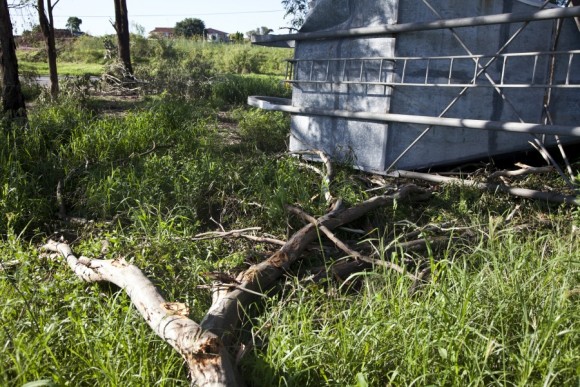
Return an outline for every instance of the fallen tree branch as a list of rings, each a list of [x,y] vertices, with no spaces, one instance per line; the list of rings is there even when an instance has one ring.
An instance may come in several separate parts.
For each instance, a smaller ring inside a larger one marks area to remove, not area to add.
[[[238,275],[237,280],[241,283],[239,287],[249,289],[260,293],[264,293],[273,286],[278,279],[289,270],[291,265],[298,260],[303,250],[318,238],[317,226],[309,222],[291,237],[282,248],[266,260],[251,267]],[[240,307],[250,304],[256,300],[256,296],[237,288],[232,290],[222,291],[214,295],[215,301],[201,323],[202,328],[209,330],[226,340],[234,335],[240,323],[240,317],[243,313]],[[377,208],[397,201],[408,200],[414,195],[426,193],[414,185],[409,185],[402,188],[393,195],[385,196],[378,196],[368,200],[354,207],[342,210],[339,202],[335,203],[334,208],[327,214],[317,220],[318,226],[322,225],[331,230],[358,219],[367,213]]]
[[[580,198],[572,195],[567,195],[551,192],[545,192],[522,188],[516,188],[498,184],[474,182],[474,181],[436,175],[432,174],[399,170],[389,174],[388,176],[404,178],[418,179],[430,182],[445,184],[457,184],[494,192],[497,191],[508,193],[512,195],[525,198],[550,202],[568,204],[580,206]]]
[[[330,157],[324,152],[320,150],[307,150],[305,151],[301,151],[291,152],[291,154],[300,155],[317,155],[324,164],[325,165],[326,173],[324,173],[319,169],[309,164],[305,164],[305,167],[309,168],[318,174],[323,178],[322,185],[322,192],[325,199],[329,205],[334,199],[330,191],[330,186],[332,182],[334,175],[334,171]]]
[[[401,274],[406,276],[416,282],[418,278],[412,274],[407,272],[404,268],[392,262],[374,259],[363,255],[360,253],[352,249],[334,235],[326,226],[319,224],[317,220],[300,209],[298,208],[288,206],[289,211],[299,216],[314,225],[321,231],[340,249],[346,253],[351,257],[357,260],[380,266],[393,270]]]
[[[517,170],[505,170],[497,171],[491,174],[488,178],[488,182],[492,182],[496,180],[500,177],[515,177],[528,175],[533,174],[537,174],[550,173],[554,171],[554,167],[552,166],[537,167],[533,167],[521,164],[516,164],[516,166],[520,166],[521,168]]]
[[[167,342],[183,356],[189,368],[191,378],[195,385],[215,385],[234,386],[243,385],[243,381],[237,372],[231,358],[219,337],[212,333],[202,329],[200,325],[191,320],[187,316],[189,312],[184,304],[167,302],[159,293],[157,289],[138,267],[127,263],[124,259],[118,260],[100,260],[83,257],[77,258],[67,244],[50,240],[43,248],[47,250],[60,253],[66,260],[69,266],[78,277],[87,282],[111,282],[125,291],[140,314],[157,335]]]
[[[262,227],[252,227],[243,229],[227,231],[215,231],[198,234],[190,239],[193,241],[200,241],[210,239],[222,238],[233,237],[238,237],[247,232],[254,231],[260,231]]]
[[[22,263],[18,260],[12,260],[10,261],[0,261],[0,272],[7,272],[20,265]]]
[[[408,200],[416,194],[425,194],[418,187],[410,185],[401,188],[398,192],[392,195],[375,197],[349,209],[343,209],[339,200],[330,212],[316,220],[316,224],[309,223],[297,232],[275,253],[266,260],[251,267],[238,275],[236,279],[220,276],[221,280],[212,287],[214,293],[212,305],[200,324],[189,319],[187,307],[179,303],[170,303],[164,300],[155,287],[139,268],[122,260],[102,260],[83,257],[77,258],[67,244],[50,241],[43,247],[47,250],[60,253],[65,259],[72,271],[80,278],[88,282],[110,282],[118,286],[126,292],[139,312],[156,334],[166,341],[183,356],[189,369],[192,385],[210,386],[242,386],[243,382],[236,369],[234,363],[226,349],[226,344],[235,338],[244,315],[242,309],[261,298],[267,297],[267,292],[283,274],[289,270],[291,265],[299,259],[302,253],[318,236],[317,227],[323,226],[330,231],[357,219],[377,208],[397,201]],[[209,273],[215,277],[217,273]]]
[[[343,280],[351,274],[369,269],[378,265],[405,275],[413,281],[411,288],[416,288],[418,284],[424,282],[426,277],[425,274],[414,275],[405,270],[398,265],[383,260],[362,255],[358,254],[348,254],[356,260],[343,260],[329,267],[326,266],[317,268],[312,270],[312,274],[304,279],[307,281],[319,282],[324,279],[330,277]],[[460,241],[465,237],[458,237],[442,236],[437,238],[415,240],[398,244],[387,248],[384,252],[384,256],[388,256],[395,251],[410,252],[417,252],[426,251],[427,249]]]
[[[266,243],[280,246],[284,246],[286,242],[269,236],[258,236],[245,234],[248,232],[255,231],[260,231],[262,227],[251,227],[253,228],[239,229],[241,230],[219,231],[215,231],[198,234],[193,237],[186,239],[193,241],[201,241],[215,239],[240,238],[249,240],[254,242],[261,243]],[[185,238],[175,238],[180,240]]]

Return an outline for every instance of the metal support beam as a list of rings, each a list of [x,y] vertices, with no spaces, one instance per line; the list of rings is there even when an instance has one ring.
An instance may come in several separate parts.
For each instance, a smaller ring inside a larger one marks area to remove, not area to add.
[[[472,129],[488,130],[521,133],[532,134],[558,135],[580,137],[580,126],[548,125],[529,123],[492,121],[468,119],[439,117],[385,113],[355,112],[340,110],[328,110],[308,108],[304,108],[292,106],[290,100],[284,99],[259,96],[252,96],[248,98],[248,104],[265,110],[282,111],[295,114],[333,117],[380,122],[393,122]]]
[[[353,37],[364,37],[381,36],[406,32],[434,30],[449,28],[474,27],[484,25],[491,25],[533,21],[547,20],[561,18],[580,17],[580,5],[575,7],[557,8],[531,12],[511,13],[451,19],[428,22],[418,22],[348,29],[349,30],[307,32],[292,34],[270,35],[256,35],[252,36],[252,44],[268,45],[272,43],[284,41],[309,40],[334,39]]]

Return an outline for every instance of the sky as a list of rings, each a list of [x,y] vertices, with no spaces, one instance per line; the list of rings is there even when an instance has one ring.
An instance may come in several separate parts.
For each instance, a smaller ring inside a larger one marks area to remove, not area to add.
[[[211,28],[230,33],[239,32],[243,33],[264,26],[271,28],[276,33],[284,33],[288,31],[278,29],[291,23],[283,17],[285,13],[281,4],[281,0],[253,0],[249,1],[231,0],[127,0],[128,18],[132,28],[132,32],[137,32],[133,27],[136,23],[144,28],[146,35],[156,27],[174,27],[177,22],[187,18],[197,18],[203,20],[207,28]],[[114,19],[114,0],[61,0],[54,9],[53,14],[56,28],[65,28],[68,17],[75,16],[82,19],[81,30],[92,35],[114,34],[114,30],[109,21]],[[16,34],[21,34],[24,29],[31,29],[31,25],[38,24],[35,10],[11,10],[12,21]]]

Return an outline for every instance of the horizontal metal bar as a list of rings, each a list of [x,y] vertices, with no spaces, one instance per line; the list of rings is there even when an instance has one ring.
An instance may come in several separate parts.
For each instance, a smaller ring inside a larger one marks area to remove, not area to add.
[[[469,88],[478,88],[482,87],[493,88],[540,88],[563,89],[575,89],[580,88],[580,84],[504,84],[499,84],[483,83],[479,84],[467,83],[447,83],[447,78],[445,83],[413,83],[393,82],[343,81],[338,82],[332,81],[313,81],[307,80],[303,81],[299,80],[283,81],[292,84],[329,84],[334,86],[347,85],[383,86],[428,87],[443,87],[448,88],[452,87]]]
[[[361,57],[357,58],[353,57],[343,58],[322,58],[300,59],[285,59],[289,62],[296,63],[314,61],[326,62],[327,61],[350,61],[348,60],[357,61],[363,60],[366,61],[378,61],[382,60],[389,61],[418,60],[438,60],[463,59],[505,57],[528,57],[541,56],[564,55],[573,55],[580,54],[580,50],[569,50],[567,51],[549,51],[527,52],[507,53],[496,55],[497,54],[464,55],[439,56],[409,57]]]
[[[388,35],[407,32],[434,30],[450,28],[471,27],[485,25],[490,25],[554,19],[561,18],[577,17],[580,16],[580,6],[549,9],[528,12],[496,14],[434,21],[430,22],[417,22],[358,28],[343,30],[327,31],[301,32],[293,34],[269,35],[252,35],[252,43],[266,45],[277,42],[284,41],[307,40],[334,39],[352,37],[364,37]]]
[[[247,98],[249,105],[267,110],[282,111],[295,114],[334,117],[358,120],[386,122],[394,122],[427,125],[474,129],[534,134],[558,135],[580,137],[580,126],[548,125],[530,123],[506,122],[453,118],[385,113],[355,112],[340,110],[326,110],[291,106],[291,100],[287,99],[258,96],[251,96]]]

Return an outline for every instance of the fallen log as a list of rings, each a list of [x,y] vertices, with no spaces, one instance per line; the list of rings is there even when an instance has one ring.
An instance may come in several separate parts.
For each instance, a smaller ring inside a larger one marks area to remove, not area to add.
[[[68,265],[77,276],[87,282],[109,282],[114,284],[125,291],[140,314],[155,333],[182,355],[189,369],[189,375],[196,385],[208,386],[212,385],[227,386],[243,386],[243,381],[237,371],[227,350],[218,336],[205,330],[198,324],[187,317],[188,311],[184,304],[167,302],[160,294],[154,285],[142,272],[138,267],[130,264],[123,259],[117,260],[105,260],[91,259],[84,257],[77,258],[67,244],[50,240],[44,247],[46,250],[59,253],[66,259]]]
[[[43,247],[47,250],[59,253],[64,257],[72,271],[85,282],[111,282],[125,291],[141,315],[154,332],[183,356],[188,367],[192,386],[243,386],[243,380],[237,371],[234,361],[227,350],[227,345],[232,342],[243,319],[243,308],[264,297],[265,293],[276,284],[277,280],[290,270],[290,266],[300,258],[302,252],[319,237],[317,227],[323,226],[330,231],[357,219],[377,208],[398,201],[409,200],[415,193],[424,196],[425,192],[412,184],[402,188],[393,195],[375,197],[351,208],[343,209],[339,200],[329,213],[316,220],[316,224],[310,223],[306,225],[297,232],[285,243],[283,247],[266,260],[251,267],[238,275],[234,281],[221,282],[213,287],[213,302],[208,312],[199,324],[188,318],[189,311],[184,304],[167,302],[148,278],[134,265],[127,263],[124,259],[114,260],[102,260],[83,257],[77,258],[67,244],[50,241]]]

